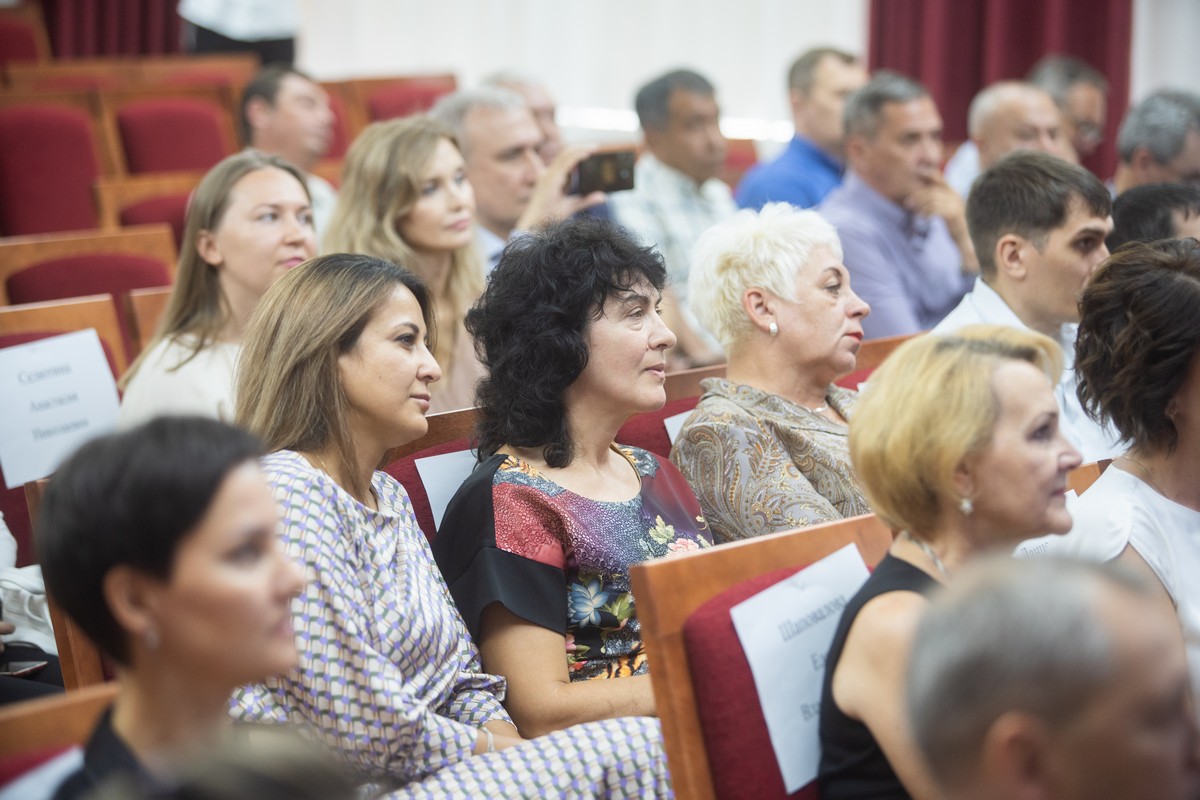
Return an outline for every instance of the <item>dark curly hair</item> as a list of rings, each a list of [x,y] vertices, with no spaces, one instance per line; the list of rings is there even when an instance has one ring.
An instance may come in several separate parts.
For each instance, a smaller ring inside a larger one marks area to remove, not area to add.
[[[1200,327],[1193,323],[1200,304],[1200,244],[1191,239],[1171,239],[1148,243],[1129,243],[1118,250],[1098,270],[1080,298],[1081,316],[1076,345],[1077,394],[1087,414],[1097,420],[1109,420],[1134,449],[1173,452],[1179,435],[1168,413],[1170,403],[1186,379],[1200,349]]]
[[[645,281],[661,292],[667,277],[662,257],[653,249],[640,246],[626,231],[608,221],[585,218],[560,223],[540,231],[521,235],[507,245],[484,293],[465,317],[467,330],[474,336],[476,353],[488,372],[476,388],[478,449],[481,459],[493,454],[501,447],[544,448],[543,457],[552,467],[567,467],[574,455],[563,402],[564,393],[587,366],[589,355],[584,336],[587,325],[601,315],[606,299]]]

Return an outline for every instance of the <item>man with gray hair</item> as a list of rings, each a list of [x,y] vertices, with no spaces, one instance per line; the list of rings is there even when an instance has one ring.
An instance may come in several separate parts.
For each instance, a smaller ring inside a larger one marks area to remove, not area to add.
[[[564,219],[579,211],[604,202],[604,193],[597,192],[584,196],[565,194],[567,175],[592,149],[584,147],[566,148],[547,166],[537,152],[544,138],[525,100],[512,90],[494,87],[457,91],[440,99],[430,113],[453,131],[464,159],[467,177],[475,191],[477,239],[488,268],[494,267],[512,232]]]
[[[736,209],[729,186],[716,176],[724,163],[727,145],[719,126],[719,109],[712,83],[692,70],[680,69],[666,73],[645,84],[636,95],[635,104],[646,147],[635,168],[635,189],[610,195],[609,204],[614,220],[637,235],[644,245],[656,246],[664,258],[671,283],[664,297],[664,317],[678,338],[677,351],[671,355],[675,367],[697,366],[722,360],[722,354],[714,339],[701,329],[686,308],[690,250],[700,235],[712,225],[733,215]]]
[[[966,222],[963,199],[943,179],[939,168],[943,155],[941,116],[926,89],[911,79],[889,71],[880,71],[847,101],[845,116],[848,171],[843,183],[816,209],[835,226],[843,245],[845,262],[860,297],[872,306],[872,313],[863,323],[868,338],[917,333],[931,328],[960,302],[979,270]]]
[[[1175,614],[1156,598],[1147,579],[1116,566],[1049,559],[1019,561],[1003,558],[980,563],[962,573],[931,602],[917,629],[907,676],[908,715],[914,741],[948,800],[1143,800],[1194,800],[1200,791],[1200,762],[1197,729],[1189,707],[1187,662]]]
[[[1075,159],[1086,158],[1094,153],[1104,139],[1107,108],[1108,82],[1102,74],[1078,58],[1057,54],[1051,54],[1041,58],[1031,69],[1025,80],[1047,91],[1059,108],[1065,143],[1074,149]]]
[[[1066,144],[1062,135],[1060,114],[1052,98],[1043,90],[1031,84],[1017,81],[1002,81],[990,85],[978,93],[972,101],[968,113],[969,141],[960,146],[946,166],[945,174],[947,182],[965,198],[979,173],[989,168],[1004,155],[1020,149],[1032,149],[1075,160],[1073,151]]]
[[[792,65],[788,74],[789,99],[795,128],[795,136],[781,155],[773,161],[755,166],[744,176],[737,189],[736,199],[740,207],[758,209],[768,202],[781,201],[803,208],[815,206],[833,189],[841,183],[844,164],[844,110],[846,99],[868,81],[867,72],[861,61],[852,54],[831,47],[817,47],[804,52]]]
[[[1113,181],[1115,196],[1134,186],[1162,182],[1200,184],[1200,94],[1181,90],[1160,90],[1150,95],[1129,110],[1119,129],[1117,139],[1119,162]]]
[[[485,78],[481,85],[503,88],[514,91],[524,99],[544,137],[537,150],[544,163],[550,164],[562,149],[563,143],[561,132],[556,119],[557,105],[543,84],[523,74],[507,71],[502,71]]]

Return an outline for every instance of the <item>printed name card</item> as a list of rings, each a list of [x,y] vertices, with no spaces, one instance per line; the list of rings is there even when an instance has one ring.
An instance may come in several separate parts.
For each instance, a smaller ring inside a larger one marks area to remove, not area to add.
[[[43,478],[52,473],[63,460],[88,439],[115,429],[119,402],[115,384],[96,331],[88,329],[0,350],[0,462],[8,488],[16,488],[28,481]]]
[[[856,546],[851,544],[730,609],[732,621],[748,660],[786,791],[790,794],[816,779],[820,753],[818,733],[819,709],[826,657],[844,607],[868,577],[868,571]]]
[[[415,464],[428,498],[436,529],[440,527],[448,503],[461,485],[472,472],[476,464],[475,453],[469,449],[416,459]]]

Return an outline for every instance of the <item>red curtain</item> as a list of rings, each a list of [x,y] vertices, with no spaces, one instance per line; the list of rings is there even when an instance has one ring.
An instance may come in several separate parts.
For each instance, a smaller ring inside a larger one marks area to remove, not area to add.
[[[156,55],[181,52],[181,22],[177,13],[175,0],[41,0],[54,56],[60,58],[126,55]]]
[[[1084,164],[1104,179],[1112,175],[1116,162],[1114,135],[1128,103],[1132,17],[1132,0],[871,0],[869,58],[871,69],[886,68],[911,76],[927,86],[944,116],[946,141],[965,140],[968,103],[979,89],[996,80],[1022,78],[1040,57],[1052,52],[1079,57],[1105,75],[1109,81],[1108,118],[1104,143]]]

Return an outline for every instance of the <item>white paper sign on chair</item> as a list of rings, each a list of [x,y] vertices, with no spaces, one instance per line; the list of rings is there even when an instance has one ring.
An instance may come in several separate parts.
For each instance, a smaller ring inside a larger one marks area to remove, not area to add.
[[[0,350],[0,463],[9,489],[50,475],[63,460],[88,439],[115,429],[119,404],[117,390],[99,338],[94,330],[88,329],[11,347]]]
[[[787,793],[791,793],[816,779],[819,762],[818,716],[825,662],[843,608],[868,578],[868,570],[856,546],[851,544],[730,609],[734,625],[750,666],[763,712]]]

